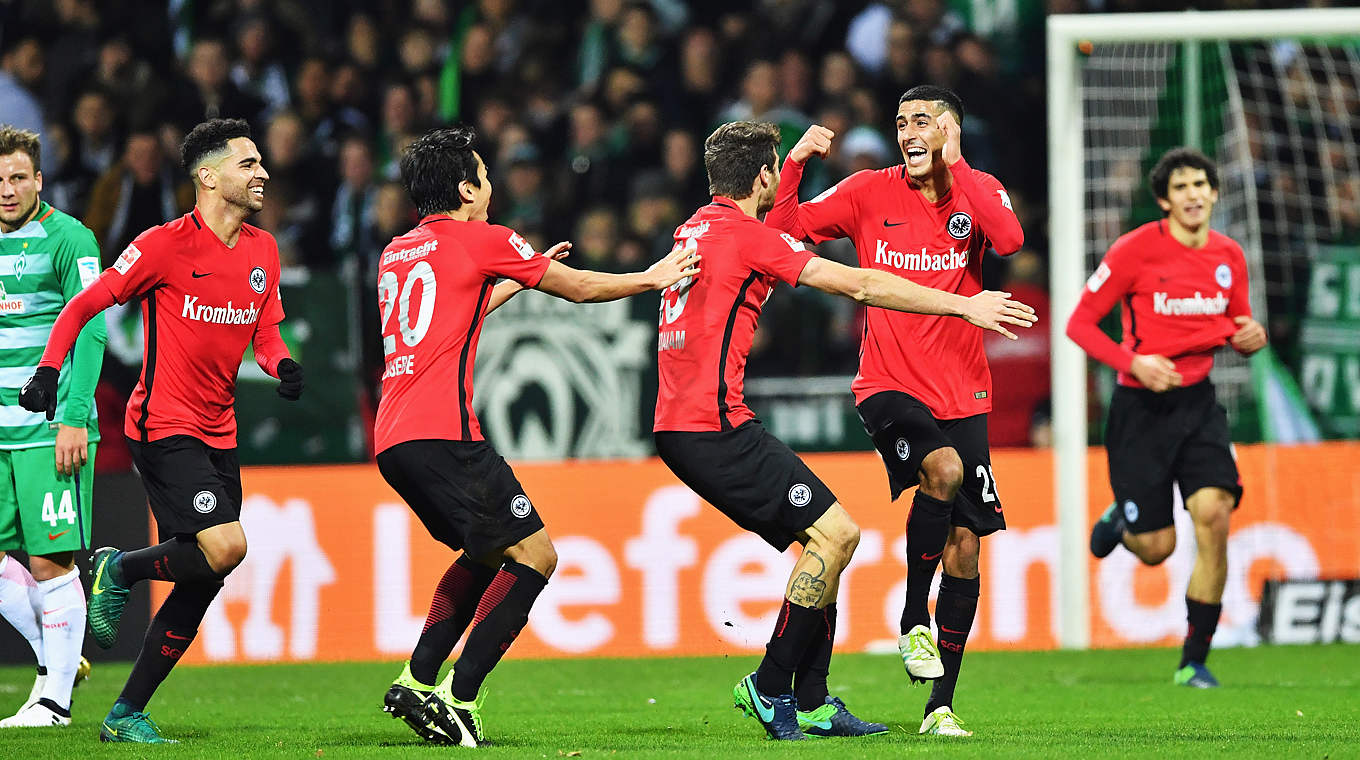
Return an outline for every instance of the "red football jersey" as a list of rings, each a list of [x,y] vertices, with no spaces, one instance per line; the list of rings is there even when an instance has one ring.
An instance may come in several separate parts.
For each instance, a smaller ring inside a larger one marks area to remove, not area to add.
[[[856,248],[860,267],[884,270],[930,287],[971,297],[981,291],[982,254],[991,246],[1003,255],[1015,252],[1023,242],[1023,235],[1005,190],[995,178],[960,161],[951,168],[953,186],[934,204],[910,184],[905,165],[858,172],[805,204],[796,200],[803,164],[785,160],[776,204],[765,220],[768,225],[814,242],[849,236]],[[923,402],[937,419],[956,419],[987,412],[991,407],[991,377],[983,348],[982,331],[962,319],[871,308],[866,313],[858,373],[851,386],[858,403],[881,391],[902,391]]]
[[[128,403],[124,427],[126,436],[145,443],[180,434],[196,437],[215,449],[236,447],[235,390],[239,365],[259,326],[276,325],[285,318],[278,291],[280,266],[277,244],[269,232],[244,224],[235,246],[229,248],[207,227],[196,207],[189,214],[140,234],[100,277],[121,305],[141,296],[145,343],[142,373]]]
[[[1232,318],[1251,315],[1245,258],[1241,247],[1231,238],[1211,230],[1204,248],[1190,249],[1174,239],[1163,220],[1142,225],[1117,239],[1091,277],[1069,322],[1068,333],[1091,356],[1117,369],[1120,385],[1142,387],[1128,371],[1135,354],[1162,354],[1174,362],[1185,386],[1204,380],[1212,369],[1213,355],[1238,329]],[[1118,347],[1099,329],[1098,323],[1118,301],[1122,303],[1123,338]]]
[[[659,384],[654,431],[717,431],[731,429],[755,417],[743,400],[744,373],[760,311],[778,280],[795,286],[805,266],[814,256],[798,240],[775,231],[745,213],[729,198],[715,197],[712,203],[700,209],[674,233],[677,247],[696,248],[703,257],[701,275],[684,279],[664,291],[660,308],[658,351]]]
[[[380,257],[378,288],[382,341],[385,358],[382,392],[375,425],[375,445],[377,453],[405,441],[427,439],[483,441],[480,425],[472,409],[474,367],[477,345],[492,288],[500,277],[513,279],[529,288],[538,285],[551,260],[536,254],[524,238],[508,228],[479,221],[460,221],[443,214],[428,216],[409,232],[392,240]]]

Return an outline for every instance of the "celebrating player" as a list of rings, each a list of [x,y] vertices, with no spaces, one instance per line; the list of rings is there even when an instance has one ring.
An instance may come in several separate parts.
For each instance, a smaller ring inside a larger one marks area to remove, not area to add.
[[[0,613],[29,643],[37,657],[38,673],[28,698],[13,716],[0,721],[0,728],[70,725],[71,687],[90,670],[81,653],[86,613],[85,595],[74,560],[74,551],[89,548],[93,473],[98,430],[93,401],[107,335],[102,321],[87,326],[76,339],[66,382],[56,391],[60,423],[12,407],[18,389],[12,385],[2,390],[5,405],[0,423],[0,459],[5,473],[0,490]],[[25,378],[36,366],[51,327],[64,305],[97,277],[100,251],[91,231],[74,218],[39,200],[42,183],[39,137],[32,132],[0,124],[0,292],[0,333],[5,339],[4,365],[11,377]],[[4,553],[18,548],[28,553],[31,570]]]
[[[815,256],[790,234],[780,234],[757,219],[772,207],[781,180],[775,172],[780,128],[769,123],[734,122],[719,127],[705,142],[704,158],[714,199],[675,231],[675,252],[703,252],[708,265],[702,277],[685,279],[665,291],[660,311],[658,352],[659,386],[654,429],[658,454],[677,477],[739,525],[761,536],[780,552],[796,541],[804,547],[790,576],[775,627],[759,667],[734,687],[736,706],[761,723],[771,738],[790,741],[812,736],[858,736],[887,732],[886,725],[861,721],[828,692],[827,679],[834,638],[839,578],[859,542],[859,528],[835,497],[795,453],[761,426],[743,400],[744,370],[762,305],[777,282],[807,286],[885,309],[957,317],[1011,336],[1003,324],[1029,326],[1033,311],[1002,293],[984,292],[968,297],[923,287],[886,271],[852,268]]]
[[[574,302],[611,300],[666,287],[698,272],[696,253],[678,250],[642,273],[618,275],[575,270],[556,261],[570,245],[562,242],[540,256],[513,230],[486,222],[492,188],[484,162],[472,145],[475,135],[470,128],[433,129],[408,147],[400,162],[402,180],[422,219],[413,230],[392,240],[380,258],[378,290],[385,369],[375,427],[378,466],[384,478],[409,505],[434,538],[463,553],[448,568],[437,585],[426,623],[409,662],[385,695],[384,708],[428,740],[474,747],[485,744],[479,693],[483,682],[525,625],[530,609],[555,568],[556,554],[543,523],[509,466],[483,437],[471,403],[476,350],[485,316],[523,288],[534,288]],[[471,622],[472,629],[453,669],[436,688],[437,672]]]
[[[1106,557],[1121,543],[1149,566],[1163,562],[1174,550],[1173,487],[1177,484],[1195,528],[1197,552],[1186,593],[1188,629],[1174,683],[1203,689],[1219,685],[1204,663],[1219,619],[1226,576],[1229,518],[1243,495],[1224,410],[1208,377],[1216,350],[1226,343],[1245,356],[1267,344],[1265,328],[1251,317],[1247,272],[1241,246],[1210,228],[1210,216],[1219,194],[1215,163],[1197,151],[1181,147],[1163,155],[1150,173],[1149,184],[1166,218],[1143,225],[1117,239],[1091,277],[1067,326],[1067,335],[1091,356],[1119,371],[1110,406],[1106,439],[1110,481],[1115,500],[1093,527],[1089,545],[1096,558]],[[1122,303],[1123,340],[1117,345],[1097,325],[1116,303]]]
[[[21,406],[53,416],[57,404],[58,368],[82,326],[107,307],[141,298],[145,341],[144,368],[127,407],[125,431],[163,542],[134,552],[105,547],[95,553],[88,623],[97,643],[107,649],[115,640],[130,587],[142,580],[164,580],[175,584],[149,625],[141,652],[121,693],[102,724],[100,739],[112,742],[167,743],[145,710],[147,702],[194,638],[206,610],[246,551],[246,538],[239,520],[242,491],[236,451],[235,387],[241,356],[250,344],[263,371],[280,379],[278,394],[295,401],[303,388],[302,368],[290,356],[278,329],[284,314],[278,295],[279,263],[277,246],[271,234],[243,222],[263,207],[266,173],[246,121],[212,120],[196,126],[183,140],[181,160],[196,183],[196,207],[187,215],[139,234],[110,268],[61,311],[37,370],[20,393]]]
[[[886,466],[892,499],[919,483],[907,521],[907,579],[899,648],[911,680],[935,679],[919,733],[967,736],[952,708],[955,685],[978,600],[980,538],[1005,527],[1002,504],[991,468],[985,417],[991,406],[991,380],[980,333],[959,321],[935,316],[868,310],[858,373],[852,385],[861,418]],[[895,133],[905,163],[883,169],[859,171],[807,203],[797,203],[798,187],[807,158],[827,153],[832,135],[814,124],[792,150],[783,166],[781,190],[765,223],[799,238],[817,242],[850,236],[862,266],[897,273],[918,283],[954,293],[971,294],[980,291],[982,256],[989,247],[1004,255],[1019,249],[1024,237],[1005,190],[993,176],[971,168],[961,153],[962,102],[954,92],[940,87],[918,85],[900,97]],[[931,634],[927,594],[942,556],[944,568],[936,608],[941,654]]]

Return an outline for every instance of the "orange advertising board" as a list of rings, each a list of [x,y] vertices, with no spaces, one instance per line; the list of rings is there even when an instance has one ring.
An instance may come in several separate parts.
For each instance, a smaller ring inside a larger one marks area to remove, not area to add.
[[[678,482],[659,460],[517,464],[516,473],[547,524],[559,554],[558,570],[538,602],[510,656],[636,656],[759,652],[768,636],[796,550],[780,553],[737,527]],[[251,549],[209,612],[187,661],[218,662],[399,659],[407,656],[421,629],[434,585],[455,555],[433,540],[371,465],[247,468],[242,516]],[[1360,577],[1360,442],[1298,447],[1238,446],[1246,497],[1232,524],[1228,586],[1217,644],[1251,643],[1261,582],[1266,577]],[[1057,529],[1052,488],[1052,455],[1046,450],[995,451],[993,469],[1010,529],[984,539],[981,561],[982,592],[970,649],[1043,649],[1058,646]],[[838,646],[841,651],[893,650],[903,598],[906,500],[890,503],[881,464],[873,453],[806,455],[807,463],[826,481],[862,527],[862,541],[840,587]],[[1092,643],[1098,647],[1175,643],[1184,633],[1183,593],[1193,559],[1193,537],[1183,510],[1177,517],[1182,545],[1166,564],[1144,568],[1125,550],[1090,565]],[[1093,449],[1088,458],[1093,519],[1110,502],[1103,452]],[[169,589],[158,582],[154,592],[158,601]]]

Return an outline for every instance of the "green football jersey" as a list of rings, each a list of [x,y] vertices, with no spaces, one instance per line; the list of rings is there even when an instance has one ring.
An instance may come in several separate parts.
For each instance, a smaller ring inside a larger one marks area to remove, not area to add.
[[[32,376],[40,360],[53,325],[65,304],[100,275],[100,252],[93,233],[78,220],[41,201],[33,219],[12,233],[0,232],[0,449],[15,449],[54,444],[58,423],[87,428],[90,443],[99,440],[97,419],[93,400],[107,338],[103,316],[91,320],[82,330],[71,353],[65,358],[60,375],[56,417],[50,424],[42,413],[31,413],[17,405],[20,388]]]

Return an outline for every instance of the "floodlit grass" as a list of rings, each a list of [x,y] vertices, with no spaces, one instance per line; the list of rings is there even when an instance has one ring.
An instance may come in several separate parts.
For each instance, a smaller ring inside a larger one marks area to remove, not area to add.
[[[160,689],[149,709],[167,736],[183,741],[176,746],[99,745],[98,724],[120,689],[129,665],[97,664],[91,681],[77,689],[73,725],[66,729],[0,729],[0,757],[10,759],[116,757],[217,758],[290,757],[426,757],[472,753],[489,758],[600,757],[736,758],[750,756],[866,758],[924,755],[955,757],[1234,757],[1321,758],[1360,757],[1360,647],[1339,645],[1215,651],[1210,664],[1225,687],[1207,692],[1172,686],[1170,677],[1179,652],[1164,650],[969,654],[954,708],[976,735],[968,740],[917,736],[928,687],[910,687],[896,656],[846,654],[833,659],[831,686],[860,717],[890,724],[890,735],[854,740],[815,740],[796,745],[766,741],[758,724],[731,708],[731,685],[756,666],[756,656],[678,659],[506,661],[492,674],[483,718],[495,748],[472,750],[426,745],[402,723],[379,711],[383,693],[401,665],[372,663],[179,668]],[[31,668],[0,667],[0,711],[9,714],[29,691]]]

